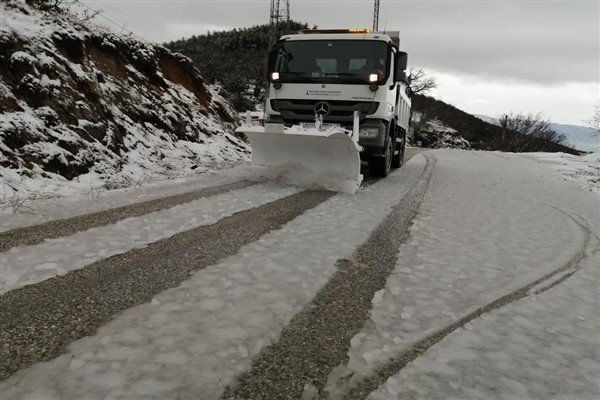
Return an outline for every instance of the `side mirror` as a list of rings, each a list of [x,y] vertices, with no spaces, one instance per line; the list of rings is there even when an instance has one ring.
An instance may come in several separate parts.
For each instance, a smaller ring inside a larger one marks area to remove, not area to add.
[[[404,71],[406,70],[407,66],[407,54],[408,53],[400,51],[396,53],[395,60],[395,81],[405,81],[406,77],[406,73]]]
[[[396,54],[396,69],[404,71],[407,67],[407,60],[408,56],[406,52],[398,51]]]

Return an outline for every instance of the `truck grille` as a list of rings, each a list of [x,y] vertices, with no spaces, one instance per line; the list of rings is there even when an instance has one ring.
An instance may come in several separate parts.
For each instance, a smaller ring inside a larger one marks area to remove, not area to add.
[[[351,125],[353,120],[353,112],[356,110],[361,112],[361,120],[366,116],[376,112],[379,105],[378,102],[344,101],[330,100],[324,100],[330,105],[330,111],[328,115],[324,116],[324,121],[330,123],[339,123],[343,125]],[[323,100],[292,100],[270,99],[272,109],[281,113],[284,122],[290,123],[305,122],[313,122],[315,118],[315,108],[316,104],[325,101]]]

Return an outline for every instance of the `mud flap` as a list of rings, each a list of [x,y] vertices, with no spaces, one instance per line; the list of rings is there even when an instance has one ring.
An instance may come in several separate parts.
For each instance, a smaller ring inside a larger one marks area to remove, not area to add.
[[[360,173],[360,148],[344,130],[340,128],[321,131],[314,129],[304,129],[297,127],[287,128],[282,132],[266,132],[264,127],[241,127],[237,130],[246,134],[250,142],[252,150],[252,165],[268,168],[270,177],[286,183],[313,188],[324,188],[330,190],[349,193],[354,193],[360,185],[363,177]]]

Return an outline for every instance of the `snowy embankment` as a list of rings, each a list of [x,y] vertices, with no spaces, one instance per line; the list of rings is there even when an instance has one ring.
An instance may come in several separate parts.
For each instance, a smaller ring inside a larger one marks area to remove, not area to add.
[[[16,211],[29,207],[32,201],[42,198],[87,194],[91,198],[103,190],[142,185],[152,182],[188,176],[245,162],[249,159],[249,146],[234,134],[236,114],[220,88],[205,85],[202,78],[189,59],[161,47],[111,33],[105,29],[86,24],[67,13],[42,12],[20,0],[9,0],[0,4],[0,208]]]
[[[477,315],[478,310],[548,274],[564,269],[576,274],[560,284],[560,274],[546,285],[557,282],[559,286],[481,317],[454,332],[396,375],[369,398],[376,399],[413,398],[495,398],[499,392],[510,398],[592,398],[599,388],[593,381],[600,371],[597,354],[599,315],[593,312],[599,305],[597,289],[600,285],[598,247],[600,231],[599,198],[597,194],[583,191],[570,183],[560,182],[547,165],[536,163],[524,156],[511,154],[438,151],[433,153],[438,160],[429,191],[411,230],[411,239],[400,248],[397,266],[384,288],[374,296],[371,318],[351,341],[348,364],[334,369],[327,387],[334,398],[356,386],[376,371],[401,362],[403,355],[417,343],[463,318]]]

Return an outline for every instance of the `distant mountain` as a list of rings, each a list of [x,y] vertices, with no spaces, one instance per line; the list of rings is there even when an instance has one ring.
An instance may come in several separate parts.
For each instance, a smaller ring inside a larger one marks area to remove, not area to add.
[[[566,124],[550,123],[550,127],[559,134],[565,135],[567,139],[567,144],[579,150],[590,152],[600,152],[600,136],[591,129],[583,126]],[[493,124],[496,124],[496,119],[493,117],[475,114],[475,116],[486,122]]]
[[[551,128],[557,132],[557,133],[565,135],[569,144],[578,149],[591,152],[600,152],[600,136],[593,130],[587,127],[575,125],[551,123]]]
[[[476,117],[482,120],[491,124],[498,125],[496,121],[496,118],[484,115],[476,114],[472,114]]]

